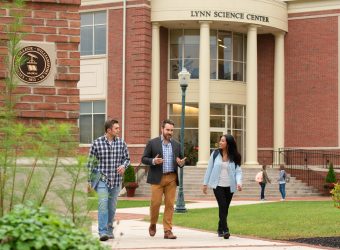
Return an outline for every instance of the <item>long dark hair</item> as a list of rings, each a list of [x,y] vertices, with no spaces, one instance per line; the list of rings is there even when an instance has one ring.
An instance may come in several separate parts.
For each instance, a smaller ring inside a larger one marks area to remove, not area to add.
[[[241,156],[239,152],[238,151],[236,142],[233,136],[229,134],[226,134],[222,136],[225,137],[227,144],[228,148],[227,146],[228,156],[230,161],[235,163],[237,165],[241,166]],[[222,151],[220,148],[220,152],[222,155]]]

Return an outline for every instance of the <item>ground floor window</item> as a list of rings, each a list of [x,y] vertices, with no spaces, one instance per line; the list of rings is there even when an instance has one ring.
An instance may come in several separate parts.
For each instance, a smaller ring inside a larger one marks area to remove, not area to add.
[[[188,103],[190,104],[186,104],[185,109],[184,144],[184,153],[187,158],[187,163],[185,164],[195,166],[198,160],[198,104],[192,104]],[[180,136],[181,124],[181,116],[182,104],[169,104],[169,118],[175,122],[174,138],[179,141],[181,140]]]
[[[80,103],[80,115],[79,119],[80,141],[81,144],[90,144],[95,139],[100,136],[104,134],[105,113],[105,101],[85,101]]]
[[[246,108],[244,105],[228,104],[210,104],[210,147],[211,151],[217,148],[220,136],[227,133],[232,134],[235,138],[239,150],[243,160],[245,155],[246,117]],[[190,103],[186,104],[185,111],[184,141],[185,156],[189,159],[185,164],[192,165],[196,165],[198,158],[198,103]],[[179,141],[181,140],[180,136],[181,122],[181,112],[182,108],[181,104],[169,104],[169,118],[175,122],[174,138]]]
[[[244,159],[245,155],[246,121],[246,108],[244,105],[228,104],[210,104],[210,149],[213,150],[218,148],[218,143],[221,136],[226,133],[234,135],[238,148],[238,149],[242,156],[242,159]]]

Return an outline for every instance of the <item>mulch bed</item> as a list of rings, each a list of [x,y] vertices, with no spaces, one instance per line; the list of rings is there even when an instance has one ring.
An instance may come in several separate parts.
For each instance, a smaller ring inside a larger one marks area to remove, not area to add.
[[[290,239],[289,241],[297,242],[307,244],[322,246],[327,247],[335,248],[339,248],[340,250],[340,237],[316,237],[312,238],[306,238]]]

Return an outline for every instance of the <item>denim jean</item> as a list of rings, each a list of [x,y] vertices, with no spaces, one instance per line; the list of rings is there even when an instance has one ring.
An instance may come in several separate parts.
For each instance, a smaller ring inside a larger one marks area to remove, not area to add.
[[[261,182],[259,183],[261,187],[261,199],[265,199],[265,195],[264,195],[266,183]]]
[[[283,200],[284,199],[285,199],[286,196],[285,187],[286,184],[284,182],[283,184],[279,184],[279,190],[281,194]]]
[[[116,186],[112,188],[108,188],[107,183],[101,180],[100,180],[96,188],[96,189],[98,196],[98,231],[100,236],[105,234],[109,236],[114,234],[113,233],[113,227],[112,227],[116,209],[117,201],[118,196],[120,191],[120,186]]]

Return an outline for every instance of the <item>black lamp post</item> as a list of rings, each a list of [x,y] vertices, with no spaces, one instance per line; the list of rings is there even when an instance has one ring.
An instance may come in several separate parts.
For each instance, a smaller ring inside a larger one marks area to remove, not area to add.
[[[181,152],[184,157],[184,135],[185,115],[185,105],[186,89],[188,85],[188,82],[190,78],[190,73],[183,67],[181,72],[178,75],[180,86],[182,90],[182,101],[181,122],[181,129],[180,134]],[[175,211],[180,213],[184,213],[188,210],[185,207],[184,195],[183,190],[183,168],[180,168],[179,185],[179,189],[177,198]]]

